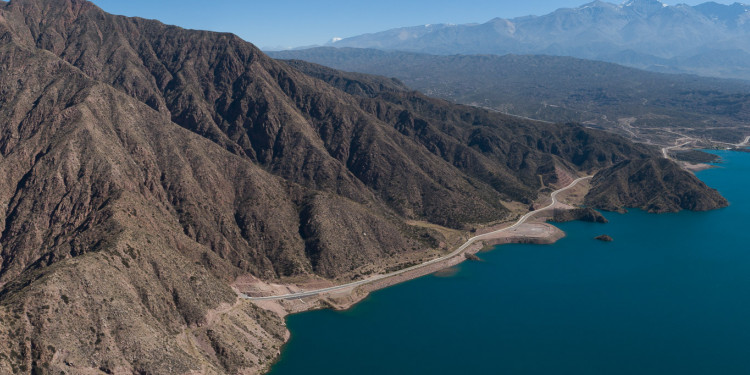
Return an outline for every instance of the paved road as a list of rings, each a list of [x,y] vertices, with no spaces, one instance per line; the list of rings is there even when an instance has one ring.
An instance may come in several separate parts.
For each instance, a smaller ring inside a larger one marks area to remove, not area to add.
[[[671,159],[671,158],[668,154],[669,150],[685,146],[689,144],[694,142],[695,140],[691,138],[691,140],[687,142],[677,145],[675,145],[667,147],[663,147],[662,150],[663,157],[667,159]]]
[[[594,176],[587,176],[576,179],[567,186],[551,193],[551,203],[546,207],[529,212],[521,217],[517,222],[510,226],[491,232],[475,236],[469,239],[457,249],[449,254],[423,263],[384,275],[379,275],[366,279],[349,283],[326,288],[275,296],[253,297],[240,293],[240,297],[251,300],[271,300],[294,299],[316,295],[323,293],[351,288],[398,275],[414,270],[461,255],[470,245],[477,241],[493,237],[495,235],[502,232],[513,230],[524,223],[531,217],[540,212],[551,209],[558,203],[556,198],[558,194],[571,188],[581,181],[592,178]]]
[[[750,136],[747,136],[744,140],[743,142],[736,144],[737,147],[741,147],[746,146],[749,144],[750,144]]]
[[[677,135],[679,135],[683,137],[676,140],[678,141],[681,139],[687,139],[688,141],[684,143],[672,146],[666,147],[662,147],[662,153],[665,158],[670,158],[668,155],[668,151],[672,149],[682,147],[694,142],[698,141],[697,139],[678,133],[671,131],[667,131]],[[750,136],[746,136],[742,142],[738,143],[730,143],[721,141],[717,141],[710,139],[705,139],[709,142],[716,144],[721,144],[730,146],[735,147],[744,147],[750,145]]]
[[[531,118],[500,111],[496,109],[488,107],[480,106],[475,106],[473,107],[484,109],[493,112],[500,113],[504,115],[521,119],[550,124],[555,124],[554,122],[545,120]]]

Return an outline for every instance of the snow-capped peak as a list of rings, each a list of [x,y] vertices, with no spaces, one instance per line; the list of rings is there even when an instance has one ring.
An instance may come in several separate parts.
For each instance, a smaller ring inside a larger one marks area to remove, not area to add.
[[[638,14],[647,14],[658,11],[661,9],[668,7],[668,5],[661,2],[657,0],[629,0],[621,5],[621,9],[625,9],[634,12]]]
[[[662,1],[656,0],[631,0],[626,2],[621,6],[628,7],[650,6],[657,5],[657,4],[663,7],[668,7],[668,5],[661,2]]]

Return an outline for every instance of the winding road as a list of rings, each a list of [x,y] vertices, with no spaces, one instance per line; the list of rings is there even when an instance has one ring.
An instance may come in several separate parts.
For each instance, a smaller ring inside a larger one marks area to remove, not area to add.
[[[499,233],[516,229],[534,215],[540,212],[552,209],[558,202],[556,198],[558,194],[573,187],[581,181],[592,178],[594,176],[587,176],[576,179],[567,186],[551,193],[551,203],[543,208],[528,212],[520,218],[513,225],[491,232],[475,236],[470,238],[462,245],[457,249],[449,254],[443,256],[423,263],[390,273],[382,275],[378,275],[370,278],[336,286],[325,288],[282,295],[273,296],[253,297],[239,292],[240,297],[245,299],[258,301],[265,300],[272,300],[295,299],[351,288],[395,276],[434,264],[463,254],[466,249],[475,242],[485,239],[491,238]]]
[[[691,138],[690,139],[690,140],[681,144],[671,146],[667,147],[663,147],[662,150],[663,157],[667,159],[671,159],[671,158],[668,153],[670,149],[671,150],[677,148],[682,147],[694,142],[695,140]]]

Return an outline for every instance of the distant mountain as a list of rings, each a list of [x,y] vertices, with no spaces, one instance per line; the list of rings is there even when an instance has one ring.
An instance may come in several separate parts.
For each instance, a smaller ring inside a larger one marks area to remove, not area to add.
[[[402,81],[407,85],[426,94],[461,103],[490,108],[506,113],[555,122],[579,122],[609,130],[642,142],[667,143],[680,136],[675,131],[695,137],[735,143],[750,135],[750,83],[743,81],[649,72],[615,64],[567,57],[520,55],[463,55],[441,56],[406,52],[366,49],[322,47],[307,50],[275,52],[269,54],[275,58],[304,60],[343,70],[394,77]]]
[[[710,2],[695,6],[681,5],[668,6],[656,0],[634,0],[618,5],[597,0],[579,7],[560,9],[543,16],[529,16],[510,19],[496,18],[482,24],[442,25],[429,25],[396,29],[342,39],[328,44],[337,47],[371,48],[440,54],[539,54],[569,56],[614,62],[636,67],[665,72],[685,72],[722,77],[750,79],[750,14],[750,6],[738,3],[727,5]]]

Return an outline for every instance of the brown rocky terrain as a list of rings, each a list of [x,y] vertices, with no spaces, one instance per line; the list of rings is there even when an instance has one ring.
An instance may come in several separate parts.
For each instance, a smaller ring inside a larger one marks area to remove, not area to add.
[[[426,97],[391,80],[297,67],[274,61],[234,35],[180,29],[153,21],[109,15],[84,0],[16,0],[0,4],[0,275],[0,373],[96,374],[255,373],[264,370],[277,355],[287,334],[280,317],[239,299],[229,284],[244,274],[268,281],[310,277],[347,281],[372,262],[398,263],[400,258],[433,249],[443,236],[428,227],[408,225],[411,219],[460,229],[506,217],[505,201],[533,202],[539,191],[558,181],[558,171],[590,173],[620,162],[597,177],[600,185],[631,171],[620,166],[629,160],[657,155],[656,151],[612,135],[574,125],[552,125],[522,120]],[[712,202],[694,190],[702,204],[684,208],[704,209]],[[663,182],[664,188],[695,178],[688,176]],[[673,165],[654,163],[655,174]]]
[[[608,235],[602,235],[595,237],[595,239],[604,242],[612,242],[614,241],[612,237]]]
[[[592,188],[586,196],[585,201],[587,205],[611,211],[620,211],[627,207],[635,207],[651,212],[661,213],[666,212],[676,212],[683,209],[699,211],[709,210],[727,206],[728,202],[715,190],[708,187],[691,173],[681,168],[675,163],[667,159],[655,157],[651,158],[624,161],[602,170],[595,175],[592,182]]]

